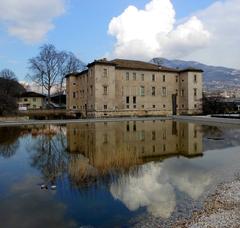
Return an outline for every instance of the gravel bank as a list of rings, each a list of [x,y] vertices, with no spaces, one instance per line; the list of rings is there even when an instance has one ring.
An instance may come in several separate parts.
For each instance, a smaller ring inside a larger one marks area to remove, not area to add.
[[[207,199],[204,206],[204,209],[198,212],[195,212],[190,220],[185,220],[181,221],[174,225],[174,227],[181,228],[226,228],[240,228],[240,180],[239,178],[233,181],[219,185],[216,191],[211,195]]]

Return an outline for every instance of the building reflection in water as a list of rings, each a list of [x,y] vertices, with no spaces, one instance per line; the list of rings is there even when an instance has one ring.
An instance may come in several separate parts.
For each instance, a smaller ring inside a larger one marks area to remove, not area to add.
[[[117,122],[82,124],[67,124],[67,139],[68,151],[70,155],[69,173],[74,182],[79,183],[89,177],[93,178],[97,175],[102,176],[107,174],[111,171],[125,171],[132,167],[152,161],[161,161],[166,158],[176,156],[193,157],[202,155],[202,138],[201,127],[194,124],[184,123],[169,121],[131,121],[126,123]]]

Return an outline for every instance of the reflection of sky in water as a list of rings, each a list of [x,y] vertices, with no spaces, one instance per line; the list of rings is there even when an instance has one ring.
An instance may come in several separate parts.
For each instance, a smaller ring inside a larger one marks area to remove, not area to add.
[[[110,190],[114,198],[121,200],[126,206],[130,210],[136,210],[140,207],[146,206],[148,211],[154,215],[163,217],[168,218],[171,214],[174,209],[176,204],[175,199],[174,189],[169,182],[169,176],[165,174],[160,164],[150,163],[142,166],[137,176],[131,175],[124,176],[119,179],[116,183],[112,184]]]
[[[114,145],[116,141],[110,142],[110,150],[115,149],[112,160],[108,160],[106,164],[110,166],[117,164],[118,170],[109,170],[109,174],[105,174],[99,179],[94,178],[98,172],[94,165],[95,158],[77,153],[73,154],[67,152],[66,128],[62,127],[64,134],[60,131],[57,135],[48,136],[23,134],[19,129],[12,129],[9,134],[18,134],[0,141],[0,213],[1,227],[78,227],[82,225],[89,225],[105,227],[110,227],[122,224],[127,224],[130,219],[142,214],[147,211],[151,215],[165,219],[169,218],[173,213],[178,205],[182,203],[178,193],[182,193],[194,200],[198,200],[207,190],[211,186],[217,183],[226,170],[238,165],[240,158],[240,143],[239,138],[240,130],[224,128],[218,129],[210,127],[202,130],[203,140],[204,156],[195,158],[174,157],[163,160],[159,156],[151,161],[144,164],[141,159],[136,159],[132,163],[128,161],[135,158],[124,154],[117,158],[122,159],[122,163],[116,163],[117,149]],[[39,185],[43,183],[57,183],[57,191],[41,190]],[[91,183],[87,183],[87,179],[80,179],[84,182],[79,182],[78,174],[83,170],[88,174],[92,175]],[[225,140],[218,142],[206,138],[212,135],[219,137],[223,136]],[[129,140],[120,138],[119,125],[117,127],[117,143],[121,144],[121,140]],[[108,142],[115,133],[111,127]],[[126,165],[124,172],[119,170],[121,164]],[[146,133],[145,145],[148,146],[148,134]],[[88,128],[84,129],[92,134],[94,127],[89,132]],[[154,136],[150,128],[150,138]],[[104,166],[104,171],[108,170],[108,166]],[[5,131],[0,131],[0,137]],[[132,168],[126,168],[130,164]],[[103,141],[107,139],[103,136]],[[96,164],[100,166],[101,162]]]
[[[110,190],[114,198],[121,200],[130,210],[135,210],[142,206],[146,206],[148,211],[155,216],[159,216],[163,218],[167,218],[170,217],[176,206],[176,199],[174,187],[178,188],[178,190],[185,192],[191,197],[196,200],[204,191],[211,181],[211,177],[202,169],[194,166],[186,160],[182,159],[176,162],[173,160],[162,163],[150,163],[142,166],[138,175],[132,175],[122,176],[117,183],[112,184]]]
[[[38,188],[36,188],[39,180],[35,177],[29,176],[20,183],[19,182],[12,185],[9,191],[8,195],[5,199],[1,200],[0,209],[1,227],[7,228],[22,227],[26,228],[51,227],[76,227],[74,221],[68,220],[64,218],[66,206],[60,202],[53,201],[53,196],[54,192],[50,192],[42,191]]]

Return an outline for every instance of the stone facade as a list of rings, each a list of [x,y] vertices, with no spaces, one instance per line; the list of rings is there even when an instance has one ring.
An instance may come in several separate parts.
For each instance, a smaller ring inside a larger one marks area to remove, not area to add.
[[[139,61],[117,59],[110,61],[104,59],[95,61],[88,65],[88,69],[80,73],[70,74],[66,76],[67,92],[67,109],[80,114],[85,117],[120,116],[153,116],[179,114],[197,114],[202,112],[202,70],[190,68],[184,70],[180,70],[163,67],[148,63]]]

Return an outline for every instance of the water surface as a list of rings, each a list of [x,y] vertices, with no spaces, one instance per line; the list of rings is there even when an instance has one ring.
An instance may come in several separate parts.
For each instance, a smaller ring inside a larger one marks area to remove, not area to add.
[[[0,215],[1,227],[79,227],[83,226],[98,227],[126,227],[142,223],[149,218],[164,222],[191,213],[193,204],[199,201],[213,187],[224,179],[226,174],[236,172],[240,159],[240,129],[236,128],[205,126],[169,121],[131,121],[127,122],[79,124],[32,126],[0,128]],[[48,188],[41,188],[42,184]],[[56,185],[56,189],[50,188]]]

